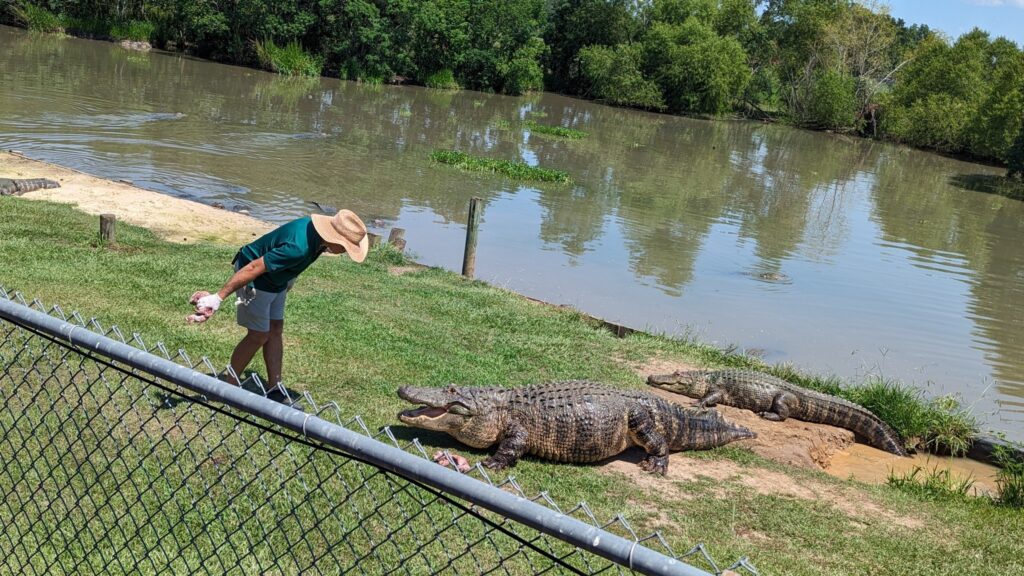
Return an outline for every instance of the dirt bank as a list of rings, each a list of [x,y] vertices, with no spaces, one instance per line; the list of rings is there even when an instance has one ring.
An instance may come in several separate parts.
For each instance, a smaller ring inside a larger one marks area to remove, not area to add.
[[[211,242],[234,245],[244,244],[272,229],[271,224],[246,215],[140,188],[126,183],[114,182],[71,169],[40,161],[29,159],[17,153],[0,152],[0,178],[47,178],[59,182],[62,187],[28,192],[21,197],[73,204],[86,213],[97,215],[104,213],[115,214],[119,220],[151,230],[166,240],[179,243]]]

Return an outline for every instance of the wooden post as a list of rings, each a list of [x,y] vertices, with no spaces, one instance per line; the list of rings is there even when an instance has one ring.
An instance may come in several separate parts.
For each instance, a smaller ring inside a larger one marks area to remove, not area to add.
[[[404,237],[405,231],[404,229],[395,227],[390,232],[388,240],[388,243],[394,246],[399,252],[403,251],[406,245],[406,241]]]
[[[115,235],[116,219],[116,215],[107,213],[109,214],[100,214],[100,239],[102,243],[115,243],[116,241]]]
[[[373,233],[368,232],[367,235],[369,239],[369,248],[373,248],[379,245],[380,241],[380,235]]]
[[[473,278],[475,273],[475,267],[477,235],[481,214],[480,205],[482,201],[481,198],[475,197],[470,199],[467,225],[465,249],[462,273],[466,278]]]

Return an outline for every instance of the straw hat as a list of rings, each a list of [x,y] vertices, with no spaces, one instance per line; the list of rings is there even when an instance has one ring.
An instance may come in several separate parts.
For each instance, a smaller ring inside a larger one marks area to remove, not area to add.
[[[314,228],[324,241],[329,243],[343,246],[351,259],[356,262],[362,262],[366,257],[369,246],[369,239],[365,225],[355,213],[347,209],[342,209],[333,217],[320,214],[312,214],[311,217]]]

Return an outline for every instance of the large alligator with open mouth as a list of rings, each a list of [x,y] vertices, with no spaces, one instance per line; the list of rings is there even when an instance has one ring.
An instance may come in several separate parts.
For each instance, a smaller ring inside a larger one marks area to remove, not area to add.
[[[401,387],[397,393],[403,400],[421,406],[400,412],[399,419],[407,425],[447,433],[464,444],[480,449],[499,444],[496,453],[483,462],[484,466],[498,470],[513,466],[520,457],[528,454],[547,460],[576,463],[592,463],[617,455],[632,446],[639,446],[649,454],[639,465],[644,471],[666,474],[669,451],[709,449],[756,436],[752,431],[730,423],[715,411],[684,408],[645,392],[614,388],[587,381],[567,381],[516,388],[447,386],[443,388]]]

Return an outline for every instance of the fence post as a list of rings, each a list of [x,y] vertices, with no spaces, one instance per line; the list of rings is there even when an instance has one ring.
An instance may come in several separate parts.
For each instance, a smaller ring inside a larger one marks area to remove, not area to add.
[[[104,243],[115,243],[116,216],[113,214],[100,214],[100,240]]]
[[[475,267],[477,236],[481,213],[480,210],[481,198],[475,197],[470,200],[469,207],[464,258],[462,270],[462,274],[468,278],[473,278],[475,273]]]

